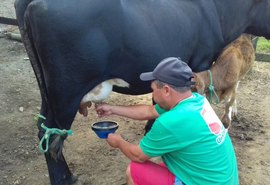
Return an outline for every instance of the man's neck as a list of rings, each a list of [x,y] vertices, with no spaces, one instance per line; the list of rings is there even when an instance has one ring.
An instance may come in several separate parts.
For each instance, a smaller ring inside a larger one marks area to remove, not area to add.
[[[188,91],[184,93],[179,93],[175,94],[175,98],[173,98],[173,100],[171,104],[171,108],[175,107],[177,104],[186,99],[192,96],[192,92],[190,91]]]

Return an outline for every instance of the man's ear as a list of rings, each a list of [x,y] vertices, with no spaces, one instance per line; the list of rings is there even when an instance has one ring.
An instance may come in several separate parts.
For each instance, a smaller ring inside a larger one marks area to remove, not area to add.
[[[193,77],[191,79],[192,84],[191,87],[191,91],[193,92],[197,92],[196,85],[196,81],[197,77],[196,73],[193,72]]]
[[[166,84],[165,84],[163,88],[163,90],[165,94],[165,95],[169,95],[171,92],[171,87]]]

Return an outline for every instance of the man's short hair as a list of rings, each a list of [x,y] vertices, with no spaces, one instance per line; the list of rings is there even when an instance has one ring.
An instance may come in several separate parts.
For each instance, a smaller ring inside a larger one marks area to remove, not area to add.
[[[165,86],[166,85],[170,86],[171,88],[180,93],[183,93],[188,91],[192,89],[191,88],[190,86],[177,87],[173,85],[168,84],[159,80],[155,80],[154,83],[156,84],[157,88],[161,88]]]

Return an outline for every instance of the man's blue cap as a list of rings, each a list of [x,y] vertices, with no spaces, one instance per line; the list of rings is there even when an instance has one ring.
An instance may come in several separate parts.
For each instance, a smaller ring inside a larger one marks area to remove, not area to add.
[[[158,80],[160,81],[176,87],[186,87],[190,86],[194,83],[190,80],[193,78],[193,74],[191,68],[184,62],[179,58],[174,57],[170,57],[162,60],[156,67],[152,72],[148,72],[142,73],[139,78],[143,81],[149,81]]]

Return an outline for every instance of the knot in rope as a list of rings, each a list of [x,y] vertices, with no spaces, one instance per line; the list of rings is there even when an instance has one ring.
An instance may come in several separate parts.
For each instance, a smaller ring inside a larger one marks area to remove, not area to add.
[[[210,81],[210,83],[208,87],[209,91],[209,101],[212,105],[213,93],[215,96],[216,100],[216,104],[220,103],[218,102],[220,101],[218,96],[216,92],[215,91],[215,87],[214,89],[212,78],[212,74],[210,70],[208,70]]]
[[[34,120],[37,121],[38,121],[39,117],[40,118],[44,120],[46,120],[46,119],[43,115],[39,114],[37,114],[34,116]]]
[[[46,153],[48,151],[49,145],[49,140],[52,135],[56,134],[62,136],[71,135],[73,134],[72,130],[61,129],[63,130],[56,128],[49,128],[44,125],[44,123],[42,123],[41,126],[45,131],[44,135],[43,136],[40,141],[39,145],[39,149],[42,153]],[[46,120],[47,119],[43,116],[39,114],[37,114],[36,117],[37,119],[40,118],[44,120]],[[45,145],[45,150],[43,147],[43,143],[46,142]]]

